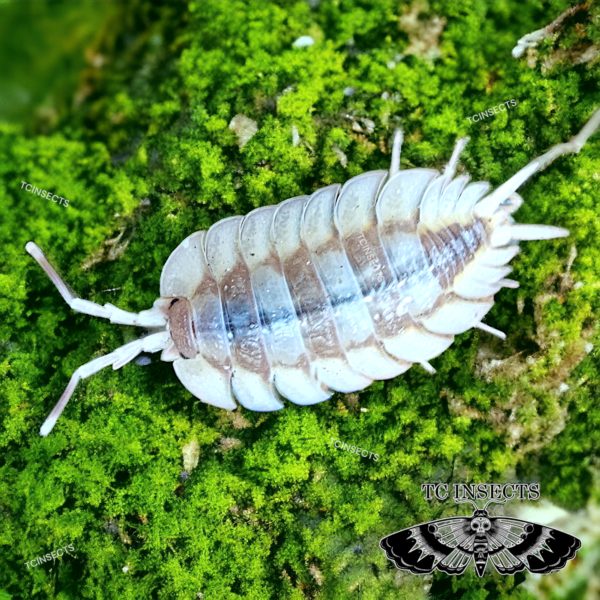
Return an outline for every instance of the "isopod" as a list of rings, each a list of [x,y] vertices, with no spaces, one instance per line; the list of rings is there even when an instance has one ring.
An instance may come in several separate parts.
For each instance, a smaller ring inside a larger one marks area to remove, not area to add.
[[[548,239],[569,235],[565,229],[541,225],[515,224],[511,215],[523,202],[515,190],[559,155],[578,152],[600,124],[598,109],[579,134],[535,159],[492,192],[487,182],[469,183],[468,175],[454,177],[460,154],[469,138],[460,138],[443,173],[423,167],[400,171],[401,130],[394,138],[390,171],[372,171],[350,179],[343,186],[331,185],[313,193],[219,221],[207,231],[194,232],[175,249],[163,267],[160,280],[160,297],[151,308],[138,314],[80,299],[60,278],[37,245],[30,241],[25,249],[39,263],[73,310],[122,324],[146,327],[152,332],[78,368],[39,433],[49,435],[79,381],[108,366],[118,369],[143,352],[162,352],[161,360],[173,362],[175,373],[183,385],[201,401],[231,411],[239,404],[252,411],[274,411],[283,408],[283,397],[298,405],[310,405],[327,400],[336,391],[348,393],[364,389],[374,380],[394,378],[417,362],[434,373],[428,361],[447,350],[456,335],[475,327],[504,338],[504,334],[481,322],[501,287],[518,287],[517,283],[506,278],[511,269],[507,265],[519,250],[518,241]]]

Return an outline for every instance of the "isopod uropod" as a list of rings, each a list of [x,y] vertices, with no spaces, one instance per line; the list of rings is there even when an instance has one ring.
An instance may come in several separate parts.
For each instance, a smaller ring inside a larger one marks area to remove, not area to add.
[[[30,241],[25,248],[41,265],[72,309],[117,323],[145,327],[155,331],[78,368],[39,433],[44,436],[51,431],[79,381],[110,365],[117,370],[141,353],[162,351],[161,360],[173,362],[175,373],[186,388],[203,402],[225,409],[236,409],[235,399],[245,408],[259,412],[283,409],[282,396],[301,406],[328,400],[333,391],[351,392],[363,389],[375,379],[395,378],[416,362],[433,371],[428,362],[451,345],[455,335],[476,327],[503,337],[502,333],[481,322],[501,287],[518,287],[517,283],[505,278],[511,269],[505,265],[519,252],[518,242],[567,236],[567,230],[543,225],[517,225],[510,215],[523,203],[516,189],[561,154],[579,151],[600,124],[598,109],[579,134],[534,160],[491,193],[488,182],[469,183],[466,175],[454,177],[459,155],[469,138],[460,138],[443,173],[423,167],[400,171],[401,131],[394,139],[390,171],[372,171],[312,193],[217,222],[209,230],[193,233],[174,250],[161,271],[160,296],[151,309],[137,314],[79,299],[61,279],[36,244]]]

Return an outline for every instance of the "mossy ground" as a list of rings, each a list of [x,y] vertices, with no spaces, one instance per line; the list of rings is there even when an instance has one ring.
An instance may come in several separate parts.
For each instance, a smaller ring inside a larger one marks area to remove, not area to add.
[[[135,311],[151,307],[164,261],[184,237],[219,220],[390,165],[388,142],[399,121],[406,131],[401,167],[442,167],[459,136],[472,138],[460,162],[474,179],[500,184],[535,156],[576,133],[600,102],[598,63],[573,65],[566,57],[551,69],[511,58],[511,50],[521,36],[549,23],[569,5],[567,1],[471,0],[411,5],[390,0],[257,1],[199,0],[187,3],[124,2],[98,34],[72,108],[60,109],[47,134],[0,124],[0,517],[0,587],[6,598],[193,599],[200,592],[207,599],[417,599],[429,591],[432,598],[530,598],[519,576],[414,577],[393,569],[378,547],[379,538],[415,523],[457,513],[457,506],[425,502],[419,486],[426,481],[541,481],[542,496],[574,511],[600,495],[594,476],[600,448],[600,353],[598,347],[600,236],[600,134],[578,155],[561,158],[520,190],[526,201],[516,220],[565,226],[572,234],[564,240],[526,243],[513,264],[521,289],[500,291],[487,322],[509,334],[505,344],[475,330],[457,337],[454,346],[433,362],[438,372],[432,377],[417,366],[397,379],[307,409],[292,405],[275,414],[240,412],[246,421],[195,400],[179,383],[168,363],[129,364],[119,371],[105,370],[82,383],[50,437],[39,438],[39,427],[77,367],[143,333],[72,312],[23,248],[30,239],[39,244],[81,297]],[[558,48],[600,42],[600,9],[594,2],[555,41],[542,44],[540,58]],[[241,151],[228,124],[237,113],[257,121],[259,131]],[[28,570],[24,562],[72,542],[74,555]],[[378,463],[329,447],[331,436],[379,453]],[[194,439],[200,447],[199,463],[182,485],[182,448]],[[518,107],[472,125],[466,117],[514,97]],[[24,192],[23,180],[71,200],[67,208]],[[116,260],[107,260],[106,242],[122,231],[129,244]],[[401,55],[416,38],[423,40],[423,56]],[[293,41],[308,34],[317,42],[309,48],[292,48]],[[421,6],[416,29],[399,20]],[[439,40],[431,32],[433,15],[445,19]],[[362,118],[374,121],[374,131],[355,131]],[[222,438],[236,438],[242,443],[228,449]],[[292,127],[297,127],[301,143],[292,145]]]

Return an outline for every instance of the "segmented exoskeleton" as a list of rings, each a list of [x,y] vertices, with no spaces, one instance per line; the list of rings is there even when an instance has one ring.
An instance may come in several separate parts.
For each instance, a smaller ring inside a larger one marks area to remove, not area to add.
[[[493,295],[503,287],[518,287],[517,283],[505,278],[511,269],[506,266],[519,250],[518,241],[546,239],[568,235],[567,230],[543,225],[516,225],[510,215],[523,203],[516,191],[528,178],[562,154],[579,151],[600,123],[600,109],[569,143],[557,145],[492,192],[487,182],[469,183],[466,174],[453,179],[460,153],[469,139],[460,139],[444,172],[421,168],[400,171],[401,131],[394,138],[391,171],[373,171],[313,193],[217,222],[207,231],[194,232],[175,249],[164,266],[160,282],[160,297],[151,309],[134,315],[109,304],[102,306],[78,298],[52,268],[39,248],[31,241],[25,247],[49,275],[68,304],[76,311],[154,330],[150,335],[132,342],[77,369],[62,396],[39,432],[48,435],[80,380],[111,364],[116,370],[143,352],[162,351],[161,360],[173,361],[176,374],[186,388],[202,401],[225,409],[236,409],[235,397],[244,408],[257,411],[271,411],[283,408],[282,396],[297,404],[308,405],[327,400],[334,391],[351,392],[364,389],[375,379],[395,378],[416,362],[433,371],[428,362],[451,345],[455,335],[476,327],[500,336],[504,334],[480,322],[493,305]]]

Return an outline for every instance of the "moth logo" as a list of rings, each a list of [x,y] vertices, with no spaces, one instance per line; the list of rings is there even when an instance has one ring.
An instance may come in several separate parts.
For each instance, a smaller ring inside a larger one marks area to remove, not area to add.
[[[567,562],[574,558],[582,543],[574,536],[552,528],[514,518],[489,516],[488,507],[491,503],[503,504],[507,500],[490,499],[481,510],[472,498],[457,498],[455,493],[455,503],[471,502],[475,507],[472,516],[446,518],[421,524],[392,534],[382,539],[380,545],[389,560],[393,561],[397,568],[417,574],[430,574],[436,569],[450,575],[461,575],[472,560],[479,578],[483,576],[489,562],[501,575],[511,575],[525,569],[532,573],[547,574],[564,568]]]

